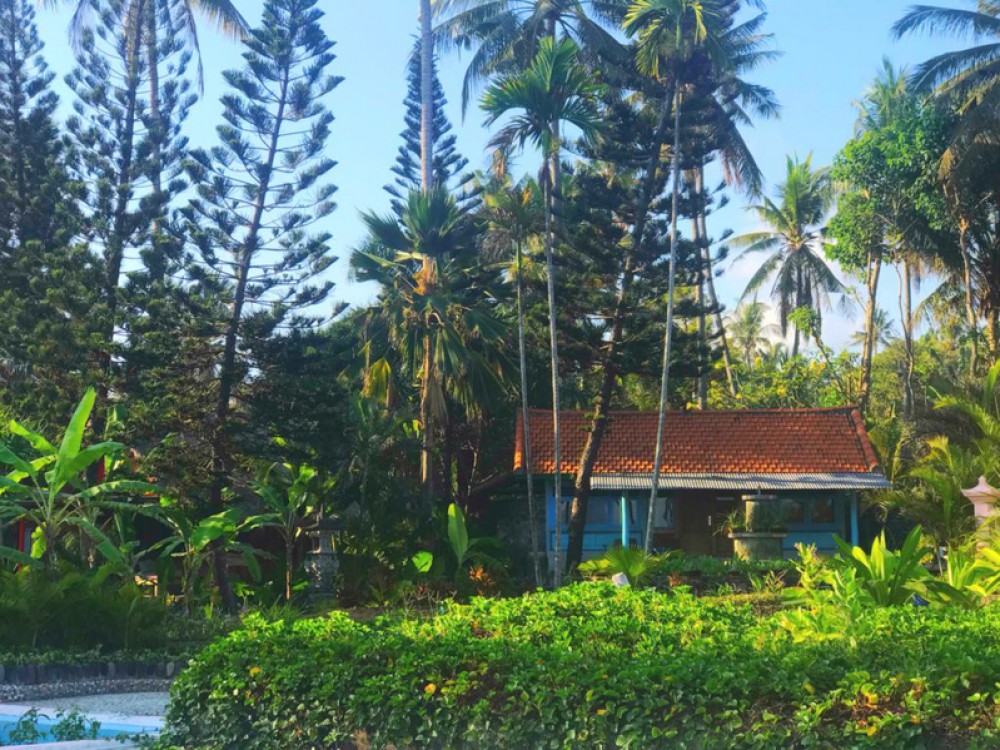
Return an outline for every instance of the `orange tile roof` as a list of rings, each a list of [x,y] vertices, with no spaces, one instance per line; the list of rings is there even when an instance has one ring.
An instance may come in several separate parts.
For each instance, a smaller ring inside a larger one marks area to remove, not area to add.
[[[750,410],[669,412],[665,420],[663,474],[716,473],[866,473],[878,470],[878,462],[858,410],[852,406],[826,409]],[[595,466],[594,474],[650,474],[653,468],[658,416],[657,412],[619,411],[610,413],[609,424]],[[561,413],[561,469],[568,474],[575,474],[593,417],[590,413],[571,411]],[[533,472],[540,474],[554,473],[552,412],[539,409],[529,412]],[[514,457],[515,469],[523,468],[523,433],[519,413]]]

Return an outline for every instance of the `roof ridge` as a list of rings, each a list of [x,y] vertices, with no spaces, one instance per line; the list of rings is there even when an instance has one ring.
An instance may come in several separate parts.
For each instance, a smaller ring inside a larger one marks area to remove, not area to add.
[[[694,409],[669,409],[666,414],[691,415],[752,414],[783,414],[826,413],[842,413],[849,414],[854,411],[858,411],[858,405],[843,405],[829,407],[773,408]],[[608,415],[644,415],[655,416],[659,414],[657,410],[623,409],[608,410]],[[593,416],[592,410],[576,409],[561,409],[559,415],[576,415]],[[551,414],[553,409],[538,407],[530,407],[528,412]]]

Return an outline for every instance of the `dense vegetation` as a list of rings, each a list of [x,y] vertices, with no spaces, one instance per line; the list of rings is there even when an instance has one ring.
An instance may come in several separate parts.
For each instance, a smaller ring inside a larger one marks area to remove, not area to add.
[[[400,147],[382,203],[363,212],[364,242],[337,248],[323,221],[336,209],[337,93],[342,73],[317,0],[265,0],[260,19],[246,19],[229,0],[81,0],[73,15],[69,115],[63,120],[29,0],[0,0],[0,466],[0,641],[43,661],[88,659],[92,653],[190,653],[194,642],[230,628],[236,611],[268,610],[204,653],[176,687],[174,737],[186,747],[441,746],[895,746],[996,743],[998,551],[982,539],[962,492],[981,475],[1000,484],[1000,195],[996,125],[1000,87],[1000,6],[983,0],[961,10],[917,6],[900,18],[894,34],[970,32],[977,43],[906,70],[888,63],[858,101],[858,121],[831,165],[794,155],[768,185],[740,131],[781,108],[762,80],[778,48],[760,0],[420,0],[420,38],[399,88],[407,106]],[[899,537],[824,565],[806,550],[798,568],[696,560],[650,550],[616,550],[580,569],[593,468],[615,408],[715,408],[829,406],[858,403],[894,490],[868,499]],[[569,545],[547,561],[537,480],[510,471],[515,415],[533,407],[580,410],[590,413],[585,441],[573,476],[554,477]],[[188,141],[203,71],[197,33],[204,16],[241,47],[241,67],[222,74],[226,90],[216,134],[196,149]],[[462,105],[482,110],[493,169],[471,174],[444,111],[440,58],[470,51]],[[306,598],[308,549],[336,538],[337,590]],[[329,279],[336,255],[378,294],[369,305],[344,310]],[[482,600],[618,572],[661,591],[614,591],[602,584],[497,601]],[[354,605],[445,612],[429,619],[392,614],[363,625],[341,614],[296,622],[298,614]],[[851,348],[833,351],[824,324],[833,305],[861,308],[864,320]],[[739,301],[718,297],[732,249],[759,261]],[[758,226],[739,237],[718,225],[718,210],[733,199],[751,207]],[[893,271],[900,282],[890,315],[883,278]],[[520,155],[541,164],[536,176],[514,172]],[[737,588],[757,591],[752,606],[728,599]],[[918,305],[920,280],[937,285]],[[782,612],[776,595],[795,585]]]
[[[176,685],[170,716],[174,741],[185,748],[434,747],[689,747],[720,748],[828,747],[885,748],[995,746],[998,733],[995,685],[1000,675],[996,610],[870,609],[836,638],[798,641],[779,615],[757,617],[749,605],[585,584],[550,593],[452,607],[430,620],[400,616],[360,625],[341,614],[325,619],[269,623],[257,620],[204,652]]]

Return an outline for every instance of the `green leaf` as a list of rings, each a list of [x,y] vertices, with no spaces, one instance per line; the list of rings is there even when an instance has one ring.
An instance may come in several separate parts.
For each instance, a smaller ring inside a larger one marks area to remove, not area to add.
[[[429,573],[434,561],[434,556],[432,552],[428,551],[420,551],[411,558],[411,562],[418,573],[424,574]]]
[[[453,503],[448,506],[448,524],[447,531],[452,550],[455,556],[457,564],[460,568],[465,562],[469,547],[468,533],[463,512],[457,504]]]

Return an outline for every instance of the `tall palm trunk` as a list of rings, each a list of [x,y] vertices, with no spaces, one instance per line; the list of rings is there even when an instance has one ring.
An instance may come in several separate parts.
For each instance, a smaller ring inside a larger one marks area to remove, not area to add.
[[[703,264],[699,267],[695,295],[695,300],[698,311],[698,338],[699,342],[698,353],[697,399],[699,408],[703,410],[707,409],[708,403],[708,379],[709,343],[706,308],[706,294],[705,269]],[[699,208],[695,208],[695,212],[692,218],[692,240],[703,262],[704,256],[702,250],[700,225],[698,218]]]
[[[974,300],[972,264],[969,239],[969,221],[963,217],[960,221],[960,248],[962,256],[963,266],[964,297],[966,312],[967,323],[969,327],[970,347],[969,372],[970,379],[974,378],[978,363],[978,328]]]
[[[697,217],[701,241],[701,248],[707,301],[713,310],[713,314],[716,330],[720,338],[723,359],[730,395],[737,396],[738,388],[727,333],[715,287],[712,254],[708,244],[707,217],[704,166],[700,165],[696,168],[695,178],[696,190],[699,197]]]
[[[540,587],[544,582],[542,575],[542,557],[545,551],[539,548],[539,521],[534,493],[534,482],[532,468],[532,456],[529,421],[530,417],[527,371],[526,334],[524,303],[523,249],[519,239],[516,250],[517,302],[518,336],[520,368],[520,380],[522,407],[522,426],[523,456],[527,485],[530,538],[535,586]]]
[[[913,376],[915,368],[914,339],[914,319],[912,307],[912,273],[910,260],[904,256],[901,265],[899,298],[904,338],[905,358],[903,378],[904,384],[904,400],[903,411],[905,420],[913,420],[915,405],[913,386]]]
[[[635,274],[634,265],[635,253],[641,246],[657,181],[661,157],[660,153],[670,118],[673,96],[668,94],[664,97],[645,175],[637,201],[631,236],[630,250],[625,258],[622,277],[617,296],[608,339],[607,356],[604,365],[602,382],[598,394],[590,431],[581,455],[574,487],[574,496],[571,517],[567,569],[582,561],[583,544],[593,469],[607,429],[613,392],[620,373],[620,355],[628,310],[628,297],[631,291]]]
[[[558,348],[557,315],[555,291],[554,232],[554,184],[557,172],[558,146],[547,156],[547,173],[544,177],[545,230],[544,250],[546,262],[548,311],[549,315],[553,434],[554,490],[555,506],[554,510],[555,526],[555,535],[553,551],[553,562],[554,566],[553,583],[557,588],[561,583],[561,559],[562,507],[560,407],[560,386]]]
[[[678,83],[674,96],[674,141],[671,174],[673,192],[672,196],[669,269],[668,274],[668,304],[662,370],[657,432],[644,547],[647,554],[652,551],[656,504],[659,486],[659,476],[662,465],[665,421],[668,403],[670,363],[672,351],[677,255],[679,201],[680,197],[680,167],[682,94]]]
[[[135,120],[138,104],[140,83],[139,60],[141,41],[141,35],[133,31],[130,39],[126,40],[128,46],[127,75],[125,82],[125,99],[124,126],[120,141],[121,147],[118,162],[115,202],[110,236],[107,241],[102,295],[107,317],[102,335],[101,350],[98,355],[101,378],[97,388],[96,406],[93,412],[92,428],[95,435],[102,436],[105,430],[112,372],[115,325],[119,307],[119,287],[125,249],[129,207],[132,197],[132,175],[135,147]],[[147,0],[137,0],[137,12],[142,13]]]
[[[425,193],[433,187],[433,156],[434,136],[433,132],[434,114],[433,80],[434,48],[432,29],[432,19],[431,0],[421,0],[420,12],[421,30],[421,163],[422,188]]]
[[[866,413],[870,396],[872,380],[872,368],[874,352],[876,346],[875,333],[875,322],[877,310],[877,293],[879,284],[882,262],[881,253],[877,250],[869,250],[869,254],[866,272],[866,285],[867,295],[865,315],[865,332],[862,356],[862,366],[859,399],[859,405],[862,413]]]

